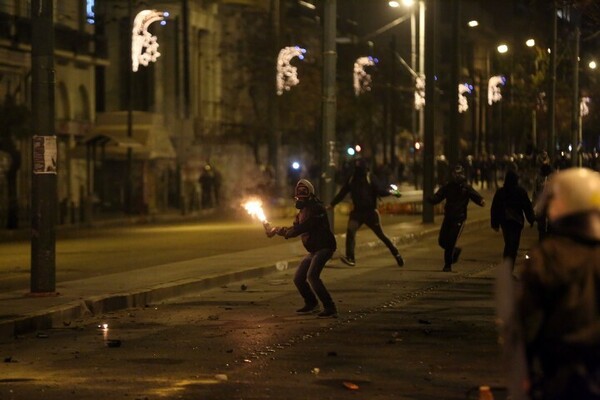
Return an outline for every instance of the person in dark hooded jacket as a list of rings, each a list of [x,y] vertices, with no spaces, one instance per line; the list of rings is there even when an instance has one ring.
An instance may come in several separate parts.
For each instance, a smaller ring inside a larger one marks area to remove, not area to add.
[[[296,183],[295,191],[296,207],[299,211],[291,227],[272,227],[267,223],[265,227],[267,236],[272,237],[276,235],[282,236],[286,239],[300,236],[304,246],[309,253],[299,264],[295,273],[294,282],[300,294],[304,300],[304,306],[295,312],[302,314],[311,314],[318,313],[318,317],[337,317],[337,310],[334,302],[320,277],[321,273],[326,263],[332,256],[336,249],[336,240],[331,230],[326,210],[321,201],[316,197],[313,185],[307,179],[301,179]],[[319,313],[319,299],[323,303],[324,310]]]
[[[465,222],[467,218],[467,207],[470,200],[482,207],[485,205],[485,201],[481,195],[467,183],[463,167],[458,163],[454,168],[452,172],[450,181],[436,191],[432,197],[428,199],[433,205],[438,204],[445,200],[444,213],[444,217],[438,239],[438,243],[444,250],[444,263],[443,272],[452,272],[451,265],[457,262],[462,249],[456,246],[457,241],[462,231]]]
[[[539,200],[540,206],[546,209],[552,233],[529,251],[529,259],[525,260],[516,304],[520,330],[524,344],[528,371],[528,383],[521,386],[528,388],[528,398],[548,400],[600,399],[600,173],[584,168],[571,168],[556,173],[551,176]]]
[[[344,199],[349,192],[354,206],[350,213],[347,227],[346,240],[346,254],[340,258],[346,264],[350,266],[355,266],[355,244],[356,232],[365,223],[387,247],[400,267],[404,266],[404,261],[397,248],[392,242],[384,233],[381,226],[377,205],[378,198],[393,195],[400,198],[400,193],[396,190],[385,189],[378,181],[377,178],[370,173],[364,159],[360,158],[355,160],[353,173],[350,177],[340,189],[331,202],[330,207],[332,208]]]
[[[506,173],[503,187],[497,190],[494,196],[490,212],[491,216],[491,228],[498,232],[501,227],[504,240],[504,246],[503,257],[511,259],[513,266],[516,260],[525,217],[532,227],[535,221],[535,216],[532,204],[525,189],[519,185],[519,177],[516,172],[509,170]]]

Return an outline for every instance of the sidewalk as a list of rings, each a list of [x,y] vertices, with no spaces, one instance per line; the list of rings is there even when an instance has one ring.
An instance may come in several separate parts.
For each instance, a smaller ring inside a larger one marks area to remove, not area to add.
[[[306,254],[299,239],[264,249],[256,249],[167,264],[144,269],[58,283],[56,289],[59,294],[55,296],[36,297],[19,292],[1,293],[0,299],[0,340],[4,341],[24,333],[54,327],[60,327],[86,315],[104,313],[126,308],[141,307],[167,299],[186,295],[198,291],[225,285],[232,282],[263,276],[279,269],[293,268],[298,260]],[[438,234],[442,216],[437,215],[434,224],[422,224],[420,214],[405,218],[406,222],[383,227],[386,234],[400,247],[429,236]],[[485,208],[469,205],[469,217],[464,229],[471,230],[487,228],[489,224],[489,199]],[[383,244],[371,234],[358,234],[357,239],[357,248],[384,249]],[[337,235],[338,252],[344,248],[345,235]]]

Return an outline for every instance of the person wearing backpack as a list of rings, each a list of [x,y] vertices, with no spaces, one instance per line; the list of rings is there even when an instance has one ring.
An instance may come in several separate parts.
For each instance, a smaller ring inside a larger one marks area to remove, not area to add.
[[[519,175],[514,171],[508,170],[505,175],[504,185],[495,192],[490,211],[491,217],[491,228],[497,232],[501,229],[503,234],[504,244],[503,257],[511,260],[513,267],[517,256],[522,230],[524,226],[525,217],[532,227],[535,221],[535,216],[532,204],[525,189],[519,185]]]
[[[357,158],[354,163],[354,169],[352,174],[346,181],[339,191],[334,197],[330,204],[330,208],[334,207],[345,198],[347,194],[350,194],[353,205],[353,209],[350,213],[347,227],[345,256],[341,257],[342,262],[350,266],[356,266],[355,255],[355,243],[356,233],[363,224],[367,225],[386,246],[393,256],[398,266],[403,267],[404,261],[399,251],[389,238],[383,232],[377,207],[378,198],[393,195],[397,197],[401,196],[397,190],[392,190],[385,188],[378,182],[376,177],[371,174],[367,166],[366,161],[362,158]]]

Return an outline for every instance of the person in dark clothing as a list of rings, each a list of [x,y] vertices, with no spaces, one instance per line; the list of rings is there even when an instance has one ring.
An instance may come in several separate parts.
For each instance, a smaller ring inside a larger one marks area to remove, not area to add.
[[[516,302],[516,308],[519,336],[523,342],[527,369],[526,384],[521,386],[529,388],[527,395],[534,400],[600,399],[600,220],[600,173],[584,168],[571,168],[556,173],[551,176],[540,199],[547,211],[552,233],[530,251],[529,256],[525,261]]]
[[[550,175],[554,172],[554,169],[552,168],[548,154],[544,150],[538,157],[539,170],[535,179],[534,187],[532,195],[533,203],[537,203],[542,193]],[[550,232],[547,216],[545,210],[538,209],[536,213],[536,218],[539,241],[542,241]]]
[[[276,235],[282,236],[286,239],[300,236],[303,244],[308,253],[300,263],[297,268],[294,279],[295,284],[304,301],[304,306],[296,311],[300,314],[311,314],[318,313],[318,317],[337,317],[337,310],[334,302],[320,277],[321,273],[326,263],[332,256],[336,249],[336,240],[331,230],[326,210],[321,201],[316,197],[313,185],[307,179],[300,179],[296,185],[295,192],[296,207],[299,211],[291,227],[272,227],[266,223],[265,227],[267,236],[272,237]],[[320,313],[318,299],[322,303],[324,309]]]
[[[461,248],[456,246],[457,241],[462,231],[465,222],[467,218],[467,207],[470,200],[482,207],[485,205],[485,201],[481,195],[467,183],[463,167],[459,164],[454,167],[452,172],[450,181],[436,191],[432,197],[428,199],[433,205],[438,204],[445,200],[444,213],[444,217],[438,239],[438,243],[444,250],[444,263],[443,272],[452,272],[451,265],[457,262],[461,252]]]
[[[357,159],[354,164],[354,172],[340,189],[331,202],[330,207],[332,208],[344,199],[349,192],[354,206],[348,220],[346,239],[346,254],[340,258],[346,264],[350,266],[355,266],[355,242],[356,232],[365,223],[387,247],[400,267],[404,266],[404,261],[395,245],[391,241],[384,233],[381,226],[379,214],[377,208],[377,203],[378,197],[383,197],[393,195],[400,198],[400,193],[396,190],[391,190],[383,188],[377,180],[375,176],[371,175],[364,159]]]
[[[504,240],[504,246],[503,257],[511,259],[513,266],[516,260],[522,231],[524,224],[524,215],[532,227],[535,221],[535,216],[532,204],[525,189],[519,185],[519,178],[516,172],[508,170],[506,174],[503,187],[497,190],[494,196],[491,207],[491,226],[497,233],[501,227]]]
[[[214,173],[211,166],[207,163],[204,167],[200,176],[199,181],[201,189],[201,205],[202,209],[207,209],[213,207],[213,200],[214,177]]]

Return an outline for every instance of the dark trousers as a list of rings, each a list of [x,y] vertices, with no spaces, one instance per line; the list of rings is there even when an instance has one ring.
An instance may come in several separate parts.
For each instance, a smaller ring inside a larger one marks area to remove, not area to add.
[[[457,241],[461,233],[464,226],[465,221],[461,220],[455,220],[444,218],[440,231],[438,239],[438,243],[444,250],[444,262],[446,266],[450,266],[453,261],[453,257]]]
[[[355,244],[356,232],[365,223],[386,246],[394,256],[399,254],[398,250],[391,241],[384,233],[381,226],[379,214],[377,210],[371,210],[367,211],[351,211],[347,227],[346,240],[346,257],[353,260],[355,259]]]
[[[308,254],[300,263],[295,273],[294,282],[299,292],[307,305],[315,305],[318,303],[317,296],[325,309],[335,309],[335,305],[330,295],[322,281],[320,275],[327,261],[332,257],[334,250],[330,249],[323,249],[316,252]]]
[[[518,251],[523,226],[519,224],[510,222],[501,223],[501,227],[504,240],[504,247],[503,256],[504,258],[509,257],[512,261],[513,265],[515,263]]]

